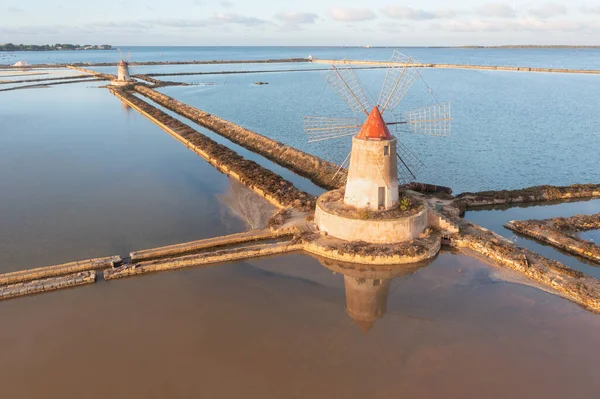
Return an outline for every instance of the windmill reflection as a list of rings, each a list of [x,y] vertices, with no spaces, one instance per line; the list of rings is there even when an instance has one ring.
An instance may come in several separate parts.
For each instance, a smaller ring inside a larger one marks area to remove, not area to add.
[[[377,320],[383,317],[387,310],[388,296],[398,284],[419,269],[428,265],[431,262],[424,262],[406,265],[378,266],[364,265],[341,262],[323,258],[318,258],[321,264],[332,271],[343,275],[346,295],[346,311],[362,332],[366,334],[373,326]]]

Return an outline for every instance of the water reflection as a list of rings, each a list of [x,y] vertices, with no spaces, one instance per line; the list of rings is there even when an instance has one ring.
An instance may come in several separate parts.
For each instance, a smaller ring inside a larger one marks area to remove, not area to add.
[[[365,334],[374,326],[375,322],[386,314],[389,295],[405,280],[419,269],[424,267],[431,263],[430,261],[404,265],[380,266],[362,265],[337,261],[324,258],[318,258],[319,262],[328,269],[344,276],[344,287],[346,295],[346,311],[363,333]]]

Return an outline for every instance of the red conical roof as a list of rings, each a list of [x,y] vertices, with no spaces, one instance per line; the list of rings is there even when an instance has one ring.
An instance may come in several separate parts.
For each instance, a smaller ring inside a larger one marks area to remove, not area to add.
[[[356,137],[360,139],[375,139],[388,140],[393,138],[389,131],[381,115],[377,106],[375,106],[362,127],[360,131]]]

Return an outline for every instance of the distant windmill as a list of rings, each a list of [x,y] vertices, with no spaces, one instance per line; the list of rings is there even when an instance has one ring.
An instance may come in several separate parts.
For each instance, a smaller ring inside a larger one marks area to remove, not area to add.
[[[118,82],[129,82],[134,80],[130,76],[130,67],[131,51],[128,52],[126,57],[123,56],[121,49],[119,49],[120,56],[121,60],[118,65],[117,78]]]
[[[399,132],[403,126],[412,133],[436,136],[450,136],[451,116],[449,103],[437,103],[427,107],[402,113],[399,119],[385,122],[382,116],[387,111],[391,111],[398,107],[417,78],[421,76],[422,68],[411,58],[395,50],[386,73],[385,79],[376,105],[372,108],[356,74],[348,61],[344,61],[341,65],[334,66],[323,74],[327,82],[348,105],[355,116],[354,118],[308,116],[304,116],[304,129],[308,136],[308,142],[314,142],[335,139],[347,136],[354,136],[352,150],[340,165],[340,170],[350,160],[345,202],[360,207],[375,203],[386,209],[396,202],[398,182],[405,184],[416,179],[417,175],[424,165],[418,157],[397,139],[392,137],[387,126],[394,125]],[[370,154],[379,150],[386,156],[373,158]],[[381,192],[382,186],[388,187],[386,192]],[[361,119],[356,116],[364,114]],[[360,122],[366,116],[366,121]],[[368,192],[374,190],[380,192]]]

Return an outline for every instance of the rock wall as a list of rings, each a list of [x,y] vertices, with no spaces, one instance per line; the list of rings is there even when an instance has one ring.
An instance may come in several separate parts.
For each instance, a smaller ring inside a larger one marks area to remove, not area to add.
[[[528,187],[523,189],[513,190],[484,191],[475,193],[467,192],[457,195],[454,205],[463,211],[470,208],[485,206],[526,203],[531,202],[544,202],[561,200],[582,199],[600,198],[600,184],[575,184],[570,186],[554,186],[548,185]]]
[[[273,204],[281,208],[292,207],[300,211],[313,211],[315,204],[315,197],[298,189],[290,182],[271,171],[252,161],[246,159],[224,145],[219,144],[187,125],[154,107],[126,91],[111,87],[111,92],[158,125],[205,159],[218,170],[237,180],[266,199]]]
[[[48,266],[0,274],[0,285],[14,284],[34,280],[70,274],[92,270],[99,270],[113,267],[121,262],[120,256],[108,256],[110,257],[97,258],[66,263],[58,265]]]
[[[36,280],[9,285],[0,287],[0,300],[21,296],[28,295],[72,287],[81,285],[94,283],[96,278],[96,271],[86,271],[59,277],[48,278],[41,280]]]
[[[462,220],[452,220],[460,225],[460,233],[451,239],[450,245],[470,255],[474,252],[492,261],[496,264],[517,271],[531,280],[542,284],[559,295],[595,312],[600,312],[600,280],[590,277],[579,271],[574,270],[559,262],[544,257],[536,253],[517,246],[510,241],[486,229]]]
[[[339,166],[271,139],[252,131],[186,104],[142,85],[136,85],[135,90],[164,107],[181,115],[243,147],[261,155],[270,160],[300,175],[309,179],[318,186],[329,190],[344,186],[346,179],[346,171],[342,170],[336,175]]]
[[[558,229],[554,223],[554,219],[546,220],[511,221],[505,224],[505,227],[516,232],[533,238],[537,240],[551,245],[572,254],[585,258],[594,262],[600,265],[600,247],[592,242],[581,239],[574,235],[570,234],[568,230]],[[578,215],[578,222],[573,223],[576,225],[586,226],[590,229],[596,229],[600,228],[600,214],[596,215],[592,215],[587,218],[583,218],[582,215]],[[568,218],[557,218],[563,223],[562,226],[566,226]],[[589,223],[594,220],[597,223]]]

